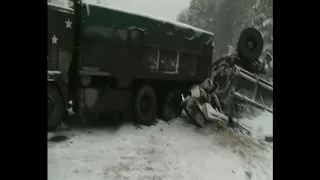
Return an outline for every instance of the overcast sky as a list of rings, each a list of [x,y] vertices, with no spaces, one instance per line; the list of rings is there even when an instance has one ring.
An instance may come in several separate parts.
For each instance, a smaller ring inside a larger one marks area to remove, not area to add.
[[[188,7],[191,0],[101,0],[99,1],[105,2],[110,5],[121,9],[133,11],[145,13],[149,14],[153,16],[157,16],[162,17],[169,20],[176,20],[176,18],[180,11]],[[97,0],[88,0],[91,2],[95,2]]]
[[[119,9],[127,10],[145,14],[147,14],[158,17],[161,17],[168,20],[176,20],[178,14],[183,10],[189,7],[190,1],[192,0],[83,0],[81,1],[86,2],[92,4],[97,4],[98,1],[103,5],[115,7]],[[67,7],[68,5],[68,0],[47,0],[52,3]]]

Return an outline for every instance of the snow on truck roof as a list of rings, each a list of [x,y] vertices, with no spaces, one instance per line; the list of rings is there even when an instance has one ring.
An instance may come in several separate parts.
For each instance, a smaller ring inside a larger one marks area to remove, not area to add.
[[[95,6],[103,8],[108,9],[125,13],[142,17],[148,18],[153,20],[160,21],[164,23],[168,23],[174,25],[174,26],[186,29],[190,29],[196,32],[201,33],[205,33],[213,36],[214,35],[212,32],[206,31],[202,29],[197,28],[190,25],[175,21],[171,21],[161,17],[156,17],[148,14],[137,12],[126,10],[121,9],[114,7],[108,5],[108,6],[92,3],[87,3],[85,2],[83,3],[91,6]]]
[[[174,26],[186,29],[190,29],[194,31],[199,33],[203,33],[208,34],[213,36],[214,34],[211,32],[207,31],[194,27],[190,25],[175,21],[171,21],[164,18],[158,17],[153,16],[148,14],[135,12],[133,11],[125,10],[110,6],[103,5],[97,4],[93,2],[90,2],[90,0],[83,0],[83,4],[87,5],[100,7],[103,8],[121,12],[129,14],[147,18],[154,20],[163,22],[164,23],[168,23],[174,25]],[[53,3],[49,3],[48,1],[48,5],[53,6],[64,9],[69,11],[73,11],[73,9],[67,6],[58,5]],[[68,3],[63,3],[66,4]],[[90,13],[90,8],[89,11]]]
[[[48,5],[51,6],[62,9],[73,12],[74,10],[72,8],[60,5],[55,3],[47,2]]]

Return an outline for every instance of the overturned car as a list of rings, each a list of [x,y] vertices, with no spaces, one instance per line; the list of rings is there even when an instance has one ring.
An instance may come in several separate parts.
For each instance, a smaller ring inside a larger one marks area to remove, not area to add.
[[[183,101],[181,105],[187,115],[192,123],[199,127],[204,127],[207,123],[214,122],[218,122],[230,125],[250,134],[249,130],[245,125],[241,124],[238,120],[247,116],[255,117],[265,111],[273,113],[273,82],[266,79],[264,75],[266,74],[266,67],[270,61],[270,53],[262,62],[258,60],[261,55],[263,44],[263,40],[259,31],[253,28],[246,28],[242,33],[239,40],[236,54],[228,55],[222,57],[216,61],[213,65],[211,77],[206,79],[202,84],[194,86],[190,89],[189,94],[183,95]]]

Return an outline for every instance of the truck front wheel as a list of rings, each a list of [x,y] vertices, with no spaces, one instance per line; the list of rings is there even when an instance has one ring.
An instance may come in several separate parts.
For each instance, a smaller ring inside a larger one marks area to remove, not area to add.
[[[151,87],[147,86],[142,86],[136,93],[133,106],[134,110],[134,112],[137,123],[148,126],[152,125],[156,123],[157,107],[157,100],[155,91]]]
[[[65,110],[63,98],[58,88],[54,85],[48,85],[47,108],[47,115],[48,115],[47,119],[48,127],[47,125],[48,131],[51,131],[57,128],[60,124],[66,112]]]

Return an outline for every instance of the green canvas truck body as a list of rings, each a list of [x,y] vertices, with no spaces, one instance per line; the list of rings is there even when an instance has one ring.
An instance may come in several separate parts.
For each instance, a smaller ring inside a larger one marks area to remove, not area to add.
[[[95,68],[116,77],[121,81],[129,81],[135,78],[187,81],[200,81],[208,75],[209,66],[211,65],[211,61],[213,49],[212,44],[213,38],[213,34],[190,27],[158,20],[143,16],[121,11],[115,9],[102,7],[95,5],[81,6],[81,15],[82,23],[80,44],[80,69],[84,67]]]
[[[96,5],[84,4],[74,0],[73,7],[67,8],[48,3],[48,55],[47,59],[48,69],[48,87],[55,95],[49,95],[48,100],[55,106],[63,106],[63,108],[51,110],[54,118],[47,118],[51,130],[57,126],[61,120],[62,109],[66,109],[68,100],[73,100],[74,110],[84,113],[105,113],[111,111],[131,111],[139,121],[149,124],[155,120],[156,113],[163,117],[163,112],[173,99],[177,99],[177,94],[193,84],[200,82],[210,74],[213,49],[213,34],[190,26],[124,11],[109,7],[103,7]],[[143,113],[141,104],[148,104],[147,106],[155,106]],[[63,105],[57,105],[59,101],[64,101]],[[60,73],[49,73],[56,71]],[[58,98],[62,100],[53,100]]]

